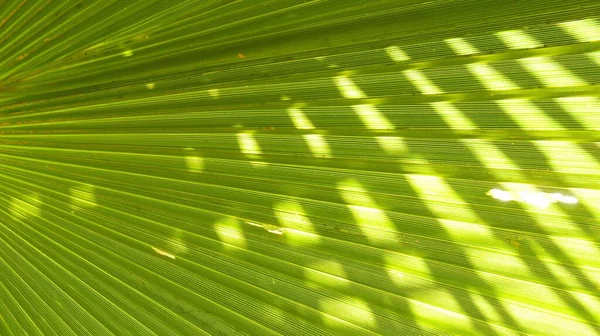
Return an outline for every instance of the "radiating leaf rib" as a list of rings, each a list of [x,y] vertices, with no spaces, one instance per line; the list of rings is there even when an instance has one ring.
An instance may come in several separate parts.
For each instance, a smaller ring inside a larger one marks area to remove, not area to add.
[[[341,2],[317,0],[248,1],[244,0],[177,1],[71,1],[45,2],[9,0],[0,5],[0,335],[31,335],[600,335],[600,217],[599,74],[599,2],[592,0],[473,1],[386,0]]]

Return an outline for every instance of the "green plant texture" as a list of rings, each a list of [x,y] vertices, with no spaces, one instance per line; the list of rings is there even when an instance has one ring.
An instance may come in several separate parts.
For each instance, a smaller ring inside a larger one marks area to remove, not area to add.
[[[600,335],[600,6],[599,0],[5,0],[0,2],[0,335],[115,335],[122,336],[271,335],[484,335]]]

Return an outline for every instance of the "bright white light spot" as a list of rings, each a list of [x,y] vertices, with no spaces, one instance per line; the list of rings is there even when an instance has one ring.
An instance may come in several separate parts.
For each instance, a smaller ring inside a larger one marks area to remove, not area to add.
[[[245,223],[256,227],[260,227],[264,226],[262,224],[250,221],[246,221]]]
[[[511,201],[514,199],[513,198],[509,192],[503,190],[497,189],[493,189],[489,191],[488,194],[494,198],[505,202]]]
[[[396,46],[391,46],[386,48],[385,47],[386,52],[391,59],[397,62],[400,62],[410,60],[410,57],[403,51],[398,47]]]
[[[285,230],[285,229],[276,225],[268,224],[263,224],[263,228],[268,231],[267,232],[275,234],[280,235],[284,234]]]
[[[167,257],[171,259],[175,259],[176,257],[174,255],[162,250],[155,247],[152,247],[153,250],[160,255]]]
[[[338,76],[334,78],[335,83],[342,94],[346,98],[356,99],[361,98],[366,98],[365,94],[351,79],[345,76]]]
[[[575,204],[579,203],[577,197],[564,195],[560,193],[548,193],[536,190],[532,187],[525,186],[525,185],[520,188],[514,185],[509,185],[516,189],[511,191],[507,191],[499,189],[492,189],[487,194],[498,200],[505,202],[511,201],[515,201],[527,204],[539,208],[547,208],[554,203]],[[522,188],[529,187],[526,189]]]
[[[386,116],[379,111],[376,107],[370,104],[353,105],[352,108],[358,116],[368,129],[375,130],[384,130],[395,129],[395,126],[388,120]]]
[[[404,75],[412,82],[414,86],[418,89],[424,94],[441,94],[444,92],[440,88],[427,78],[424,73],[419,70],[413,69],[403,71]]]
[[[520,197],[523,202],[541,208],[547,208],[553,201],[546,193],[540,192],[529,192],[526,191],[522,192],[518,192]]]
[[[578,199],[576,197],[570,196],[564,196],[558,201],[560,202],[568,204],[576,204],[578,203]]]

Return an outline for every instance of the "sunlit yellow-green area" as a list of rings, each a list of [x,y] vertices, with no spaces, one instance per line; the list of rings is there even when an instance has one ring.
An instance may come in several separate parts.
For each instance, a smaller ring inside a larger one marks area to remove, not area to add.
[[[5,0],[0,3],[0,335],[129,335],[183,336],[212,335],[459,335],[538,335],[543,336],[600,335],[600,50],[600,2],[596,0],[452,0],[255,0],[167,1],[135,0]]]

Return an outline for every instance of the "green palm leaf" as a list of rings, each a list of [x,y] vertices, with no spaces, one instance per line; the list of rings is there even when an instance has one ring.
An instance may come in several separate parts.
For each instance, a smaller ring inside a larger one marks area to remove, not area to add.
[[[51,1],[11,0],[0,3],[0,306],[0,335],[517,335],[600,335],[600,90],[600,3],[595,0],[500,0],[206,1]]]

